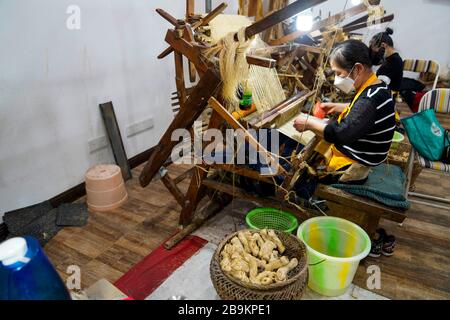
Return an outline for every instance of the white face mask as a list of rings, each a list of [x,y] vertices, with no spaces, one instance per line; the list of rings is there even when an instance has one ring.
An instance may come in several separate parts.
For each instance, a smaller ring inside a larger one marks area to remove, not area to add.
[[[354,67],[353,67],[349,74],[346,78],[341,77],[336,75],[334,84],[338,89],[342,91],[346,94],[348,94],[354,90],[355,90],[355,85],[354,87],[355,81],[356,80],[351,79],[350,76],[353,71]]]

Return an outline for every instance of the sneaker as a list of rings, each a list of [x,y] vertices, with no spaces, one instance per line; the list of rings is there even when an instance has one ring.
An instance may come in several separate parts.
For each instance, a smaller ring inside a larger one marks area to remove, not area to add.
[[[376,239],[372,240],[371,249],[369,256],[372,257],[377,258],[381,256],[385,238],[386,238],[386,231],[383,229],[378,229],[376,232],[378,235]]]
[[[396,240],[395,236],[391,235],[388,235],[384,240],[381,251],[384,256],[388,256],[388,257],[393,255],[395,250]]]

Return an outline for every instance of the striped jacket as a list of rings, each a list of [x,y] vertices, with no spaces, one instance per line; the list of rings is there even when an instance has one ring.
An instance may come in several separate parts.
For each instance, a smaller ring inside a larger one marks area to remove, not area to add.
[[[391,92],[385,83],[370,86],[364,90],[354,105],[347,117],[343,119],[341,123],[334,121],[328,125],[325,129],[324,137],[326,141],[335,145],[338,150],[350,158],[366,166],[376,166],[386,161],[393,138],[396,126],[395,117],[395,104]]]

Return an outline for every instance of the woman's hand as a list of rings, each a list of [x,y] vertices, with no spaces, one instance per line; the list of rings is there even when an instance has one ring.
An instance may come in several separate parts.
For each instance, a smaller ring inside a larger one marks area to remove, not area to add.
[[[308,125],[308,121],[310,121],[312,120],[307,118],[309,117],[301,116],[297,118],[294,123],[294,127],[297,131],[302,132],[307,131],[309,130]]]
[[[293,126],[298,132],[311,131],[313,132],[320,137],[323,138],[325,129],[327,125],[327,123],[322,120],[318,119],[314,117],[310,116],[300,115],[295,121]]]
[[[349,104],[339,103],[323,103],[322,102],[321,107],[327,114],[327,115],[334,114],[341,114],[347,106]]]

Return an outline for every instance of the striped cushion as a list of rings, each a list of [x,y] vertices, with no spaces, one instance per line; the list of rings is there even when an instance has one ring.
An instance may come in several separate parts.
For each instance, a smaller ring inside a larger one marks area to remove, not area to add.
[[[416,72],[418,73],[425,72],[432,73],[436,75],[438,74],[439,70],[439,65],[437,62],[430,60],[413,60],[409,59],[404,61],[404,71]]]
[[[450,89],[436,89],[429,92],[423,96],[420,102],[419,111],[422,111],[433,108],[438,113],[450,113]]]
[[[442,162],[436,162],[430,161],[426,159],[421,156],[416,152],[416,155],[421,166],[428,169],[431,169],[444,172],[450,172],[450,164],[445,164]]]

